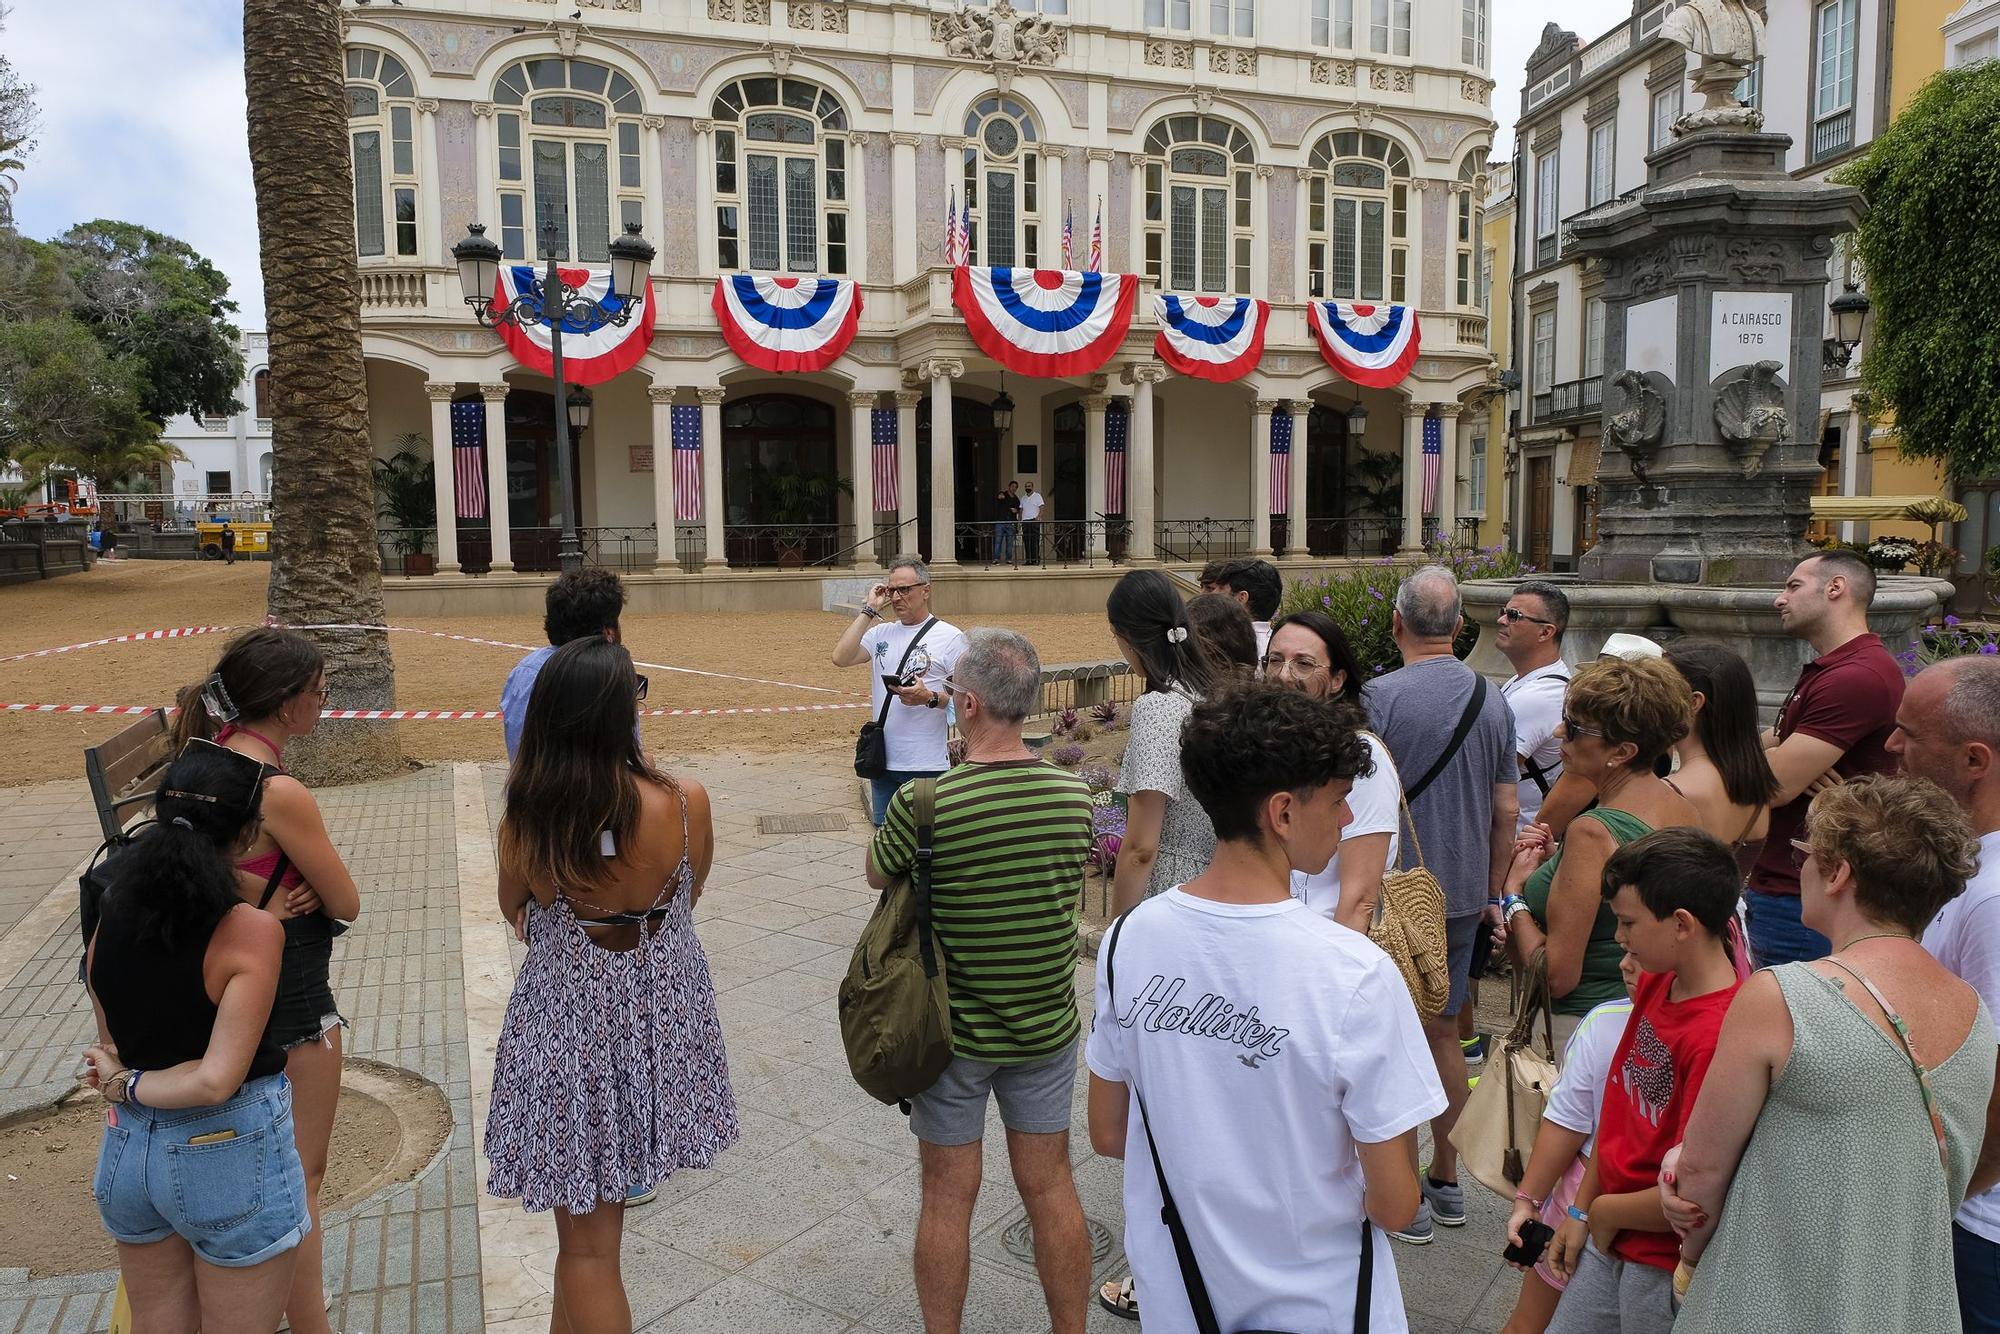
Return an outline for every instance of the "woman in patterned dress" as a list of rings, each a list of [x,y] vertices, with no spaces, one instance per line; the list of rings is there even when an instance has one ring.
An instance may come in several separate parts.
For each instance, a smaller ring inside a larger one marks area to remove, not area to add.
[[[701,785],[659,771],[637,743],[632,719],[646,686],[623,646],[592,635],[554,652],[534,684],[499,832],[499,906],[527,946],[499,1038],[485,1147],[491,1194],[520,1199],[528,1211],[555,1210],[558,1244],[552,1329],[629,1332],[631,1315],[619,1271],[622,1218],[627,1195],[656,1185],[681,1167],[706,1167],[740,1135],[711,978],[690,917],[714,853],[709,801]]]

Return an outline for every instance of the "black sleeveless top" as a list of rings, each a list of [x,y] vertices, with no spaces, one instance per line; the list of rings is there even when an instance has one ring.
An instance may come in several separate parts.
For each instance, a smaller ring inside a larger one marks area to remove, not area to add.
[[[205,1056],[218,1008],[208,999],[203,978],[203,962],[210,939],[197,939],[172,952],[156,941],[138,940],[130,913],[120,911],[121,890],[115,886],[104,895],[88,980],[102,1007],[106,1023],[122,1064],[142,1071],[162,1069]],[[266,1026],[245,1076],[246,1081],[277,1073],[285,1068],[285,1055]]]

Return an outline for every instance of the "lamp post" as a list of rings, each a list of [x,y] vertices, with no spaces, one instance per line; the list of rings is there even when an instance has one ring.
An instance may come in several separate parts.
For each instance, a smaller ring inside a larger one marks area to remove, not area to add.
[[[467,236],[452,248],[464,295],[482,326],[493,327],[510,323],[517,327],[538,326],[550,330],[559,477],[562,503],[558,560],[564,574],[582,568],[582,552],[577,526],[577,499],[570,444],[572,424],[579,433],[588,426],[592,403],[586,394],[581,400],[570,399],[565,382],[563,343],[565,330],[586,333],[608,325],[622,326],[630,321],[634,307],[632,295],[646,289],[655,248],[642,237],[638,223],[627,223],[624,234],[610,241],[611,291],[625,298],[615,311],[563,283],[557,264],[564,246],[555,223],[546,221],[540,231],[540,255],[547,267],[540,289],[522,292],[496,315],[492,309],[502,251],[478,223],[471,224]]]
[[[1868,299],[1853,282],[1847,282],[1843,293],[1829,304],[1829,312],[1832,317],[1833,333],[1823,341],[1823,367],[1845,373],[1851,363],[1854,351],[1861,343],[1870,306]]]

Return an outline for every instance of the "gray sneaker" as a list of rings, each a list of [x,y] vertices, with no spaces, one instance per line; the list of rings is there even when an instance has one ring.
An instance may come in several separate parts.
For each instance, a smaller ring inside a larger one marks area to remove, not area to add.
[[[1389,1234],[1395,1239],[1411,1245],[1428,1245],[1434,1240],[1435,1234],[1432,1211],[1429,1200],[1422,1200],[1414,1220],[1406,1228]]]
[[[1467,1220],[1463,1191],[1458,1183],[1436,1183],[1426,1173],[1421,1180],[1421,1192],[1429,1215],[1439,1225],[1447,1227],[1463,1227]]]

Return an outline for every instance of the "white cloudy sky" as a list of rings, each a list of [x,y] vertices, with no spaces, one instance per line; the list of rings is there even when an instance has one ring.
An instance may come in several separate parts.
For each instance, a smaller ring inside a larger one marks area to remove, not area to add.
[[[0,39],[9,58],[38,86],[43,127],[16,201],[17,223],[28,236],[51,237],[74,223],[105,217],[138,222],[185,239],[227,272],[246,328],[263,320],[255,216],[245,137],[240,0],[13,0],[8,27]],[[1592,38],[1626,9],[1607,0],[1494,0],[1495,111],[1502,121],[1495,159],[1511,153],[1511,126],[1527,57],[1551,20]],[[1456,0],[1418,0],[1419,6],[1450,4]],[[1271,5],[1299,4],[1304,0],[1266,0]]]

